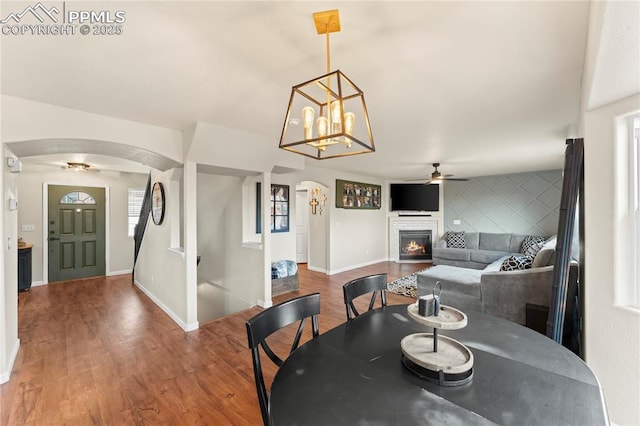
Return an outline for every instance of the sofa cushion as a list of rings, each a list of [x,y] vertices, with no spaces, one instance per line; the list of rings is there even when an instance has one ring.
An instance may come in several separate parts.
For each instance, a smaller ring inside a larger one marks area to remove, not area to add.
[[[534,268],[553,265],[555,260],[555,249],[557,240],[556,236],[552,236],[546,241],[540,250],[536,255],[534,259],[532,264],[532,268]]]
[[[465,236],[466,244],[466,248],[468,249],[472,249],[477,250],[479,247],[479,233],[475,232],[471,233],[467,232]]]
[[[505,259],[506,259],[510,256],[508,255],[499,258],[485,267],[483,270],[483,273],[490,272],[496,272],[500,271],[500,269]]]
[[[520,251],[523,255],[533,257],[538,253],[545,243],[547,237],[541,236],[534,236],[530,235],[526,236],[522,243]]]
[[[466,249],[456,248],[433,248],[433,257],[444,259],[451,260],[470,261],[470,250]]]
[[[530,269],[533,261],[532,257],[521,255],[513,255],[505,259],[500,269],[502,271],[510,271],[519,270]]]
[[[532,268],[534,268],[553,265],[555,256],[555,249],[541,249],[536,255],[532,263]]]
[[[487,250],[509,252],[511,237],[510,233],[503,234],[483,233],[479,233],[479,250]]]
[[[494,262],[495,260],[505,256],[505,255],[509,253],[502,251],[480,250],[475,250],[470,252],[470,260],[476,262],[487,264]]]
[[[510,253],[519,253],[521,249],[522,243],[526,237],[526,235],[518,234],[512,234],[511,239],[509,250]]]
[[[466,248],[466,244],[465,233],[464,231],[459,232],[447,231],[446,235],[447,245],[448,248]]]
[[[455,292],[477,298],[481,298],[480,286],[482,271],[464,268],[455,267],[444,265],[438,265],[417,274],[418,283],[424,286],[430,286],[439,281],[441,284],[443,292]],[[442,303],[447,304],[443,297]],[[431,290],[429,287],[427,290]]]

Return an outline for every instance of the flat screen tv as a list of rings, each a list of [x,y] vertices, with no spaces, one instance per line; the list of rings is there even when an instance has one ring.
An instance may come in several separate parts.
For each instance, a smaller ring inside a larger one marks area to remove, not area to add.
[[[428,211],[430,212],[439,211],[439,184],[420,184],[398,183],[390,183],[390,201],[391,211]]]

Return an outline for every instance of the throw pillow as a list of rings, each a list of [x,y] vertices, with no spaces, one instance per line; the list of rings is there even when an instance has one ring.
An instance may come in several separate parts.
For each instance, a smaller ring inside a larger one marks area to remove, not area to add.
[[[530,269],[534,258],[527,256],[513,255],[505,259],[501,266],[500,271],[510,271],[519,270]]]
[[[447,231],[446,239],[448,248],[466,248],[466,244],[465,233],[464,231],[458,232]]]
[[[523,255],[532,257],[533,258],[543,246],[546,240],[546,237],[540,236],[526,236],[523,242],[522,241],[521,251],[520,251]]]

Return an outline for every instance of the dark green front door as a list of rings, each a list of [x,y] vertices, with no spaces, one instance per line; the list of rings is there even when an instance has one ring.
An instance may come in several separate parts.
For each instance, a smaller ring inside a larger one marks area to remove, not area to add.
[[[52,282],[105,275],[105,188],[48,185],[48,281]]]

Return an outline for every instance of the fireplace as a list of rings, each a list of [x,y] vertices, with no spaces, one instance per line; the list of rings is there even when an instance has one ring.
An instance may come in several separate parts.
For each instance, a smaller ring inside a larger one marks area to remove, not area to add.
[[[399,230],[399,260],[432,260],[432,230]]]

